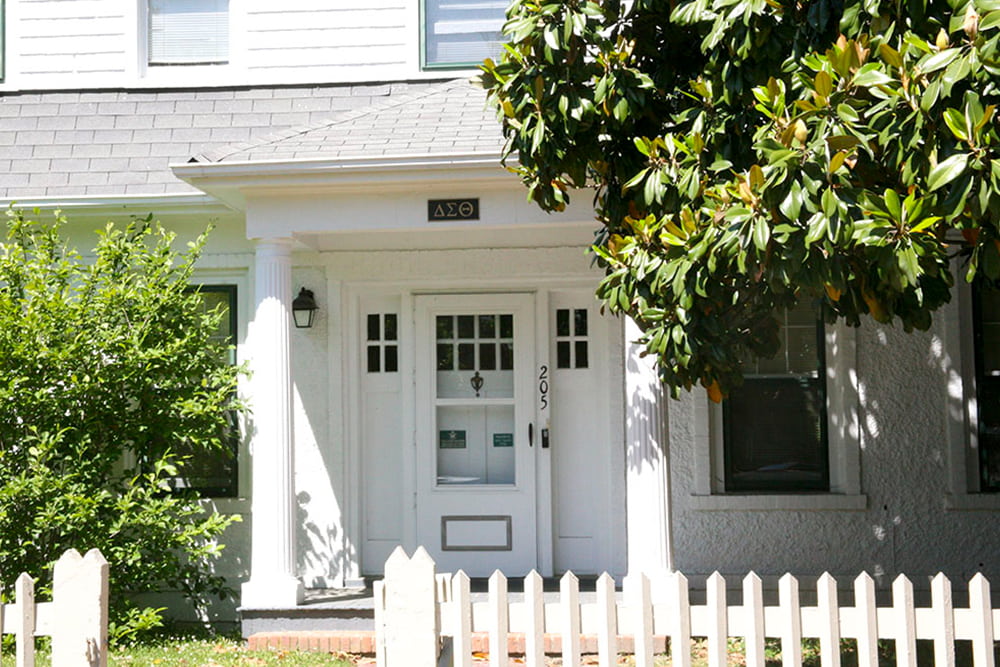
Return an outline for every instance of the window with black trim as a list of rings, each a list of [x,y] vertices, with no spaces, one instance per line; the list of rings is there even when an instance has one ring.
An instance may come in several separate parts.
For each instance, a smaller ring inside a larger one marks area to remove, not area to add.
[[[197,490],[202,497],[234,497],[238,495],[238,468],[237,464],[240,434],[236,413],[232,410],[228,415],[228,421],[224,438],[226,445],[223,450],[187,452],[184,447],[178,447],[178,454],[187,459],[183,466],[183,475],[174,478],[171,483],[175,490],[190,489]],[[237,325],[237,287],[233,285],[202,285],[189,289],[202,297],[202,307],[206,313],[220,308],[224,311],[217,330],[212,336],[212,340],[225,347],[226,361],[230,364],[236,364]]]
[[[422,63],[425,68],[454,68],[478,66],[486,57],[497,57],[501,50],[501,30],[505,20],[506,0],[464,0],[458,3],[451,0],[423,0],[423,44]]]
[[[577,368],[581,369],[588,368],[589,363],[588,336],[588,309],[556,309],[556,346],[557,368],[562,369]]]
[[[147,0],[147,56],[149,66],[176,65],[195,65],[226,64],[229,59],[229,0]]]
[[[824,327],[820,314],[809,304],[784,312],[780,331],[781,347],[775,358],[748,360],[745,374],[745,382],[723,402],[723,432],[725,491],[730,492],[765,492],[830,491],[830,469],[827,434]]]
[[[386,313],[382,314],[368,314],[366,322],[366,338],[367,372],[372,373],[392,373],[398,371],[398,318],[396,313]]]
[[[973,325],[977,411],[977,442],[979,454],[980,492],[1000,492],[1000,288],[977,281],[973,288]]]

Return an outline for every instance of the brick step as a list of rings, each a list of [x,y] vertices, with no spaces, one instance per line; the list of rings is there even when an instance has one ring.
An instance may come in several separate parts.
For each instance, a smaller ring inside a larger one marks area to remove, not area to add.
[[[248,648],[252,650],[272,649],[314,651],[329,653],[343,652],[358,655],[373,655],[375,650],[375,633],[370,631],[294,631],[290,632],[259,632],[248,636]],[[509,633],[507,641],[509,655],[524,655],[525,641],[523,633]],[[489,638],[486,632],[475,632],[472,636],[472,653],[489,653]],[[546,654],[561,654],[561,635],[546,633],[544,637],[544,650]],[[581,634],[581,654],[594,654],[598,653],[598,642],[596,634]],[[618,635],[618,652],[623,653],[634,653],[634,647],[632,635]],[[666,653],[666,636],[654,634],[654,653]]]

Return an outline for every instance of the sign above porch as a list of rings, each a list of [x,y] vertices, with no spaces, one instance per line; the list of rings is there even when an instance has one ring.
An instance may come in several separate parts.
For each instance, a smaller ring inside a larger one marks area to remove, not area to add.
[[[434,199],[428,200],[428,221],[433,222],[463,220],[479,220],[479,198],[463,198],[459,199]]]

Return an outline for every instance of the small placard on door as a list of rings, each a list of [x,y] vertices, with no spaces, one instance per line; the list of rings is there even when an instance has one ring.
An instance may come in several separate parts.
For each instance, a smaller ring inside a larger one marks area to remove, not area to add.
[[[513,433],[493,433],[493,447],[513,447],[514,445]]]
[[[439,432],[439,449],[466,449],[466,430],[443,430]]]

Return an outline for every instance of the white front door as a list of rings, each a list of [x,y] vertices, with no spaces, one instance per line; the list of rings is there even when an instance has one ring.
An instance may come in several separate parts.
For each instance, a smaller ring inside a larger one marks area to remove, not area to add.
[[[415,298],[416,370],[417,540],[434,557],[440,571],[464,570],[472,576],[488,576],[496,568],[511,576],[524,575],[537,565],[535,487],[535,452],[538,433],[533,424],[534,298],[529,294],[423,295]]]

